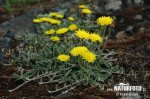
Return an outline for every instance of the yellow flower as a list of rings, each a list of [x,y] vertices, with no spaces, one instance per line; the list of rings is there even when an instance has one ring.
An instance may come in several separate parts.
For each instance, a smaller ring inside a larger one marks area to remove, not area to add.
[[[56,33],[57,34],[64,34],[65,33],[70,29],[66,28],[61,28],[57,30]]]
[[[50,34],[54,34],[55,32],[55,30],[54,29],[50,29],[46,31],[45,30],[45,34],[49,35]]]
[[[64,16],[65,15],[59,14],[54,17],[62,19]]]
[[[75,34],[78,38],[83,39],[89,39],[90,35],[87,31],[83,30],[79,30],[81,29],[77,30]]]
[[[59,14],[58,12],[52,12],[48,15],[51,16],[55,16]]]
[[[106,17],[107,16],[102,16],[103,17],[99,17],[97,20],[97,23],[100,25],[104,26],[105,25],[111,25],[113,21],[113,20],[110,16]]]
[[[79,8],[83,9],[87,9],[89,8],[85,5],[80,5]]]
[[[76,30],[77,29],[77,25],[75,24],[71,24],[69,27],[70,30]]]
[[[64,16],[64,15],[57,12],[53,12],[48,15],[54,17],[59,18],[63,18]]]
[[[61,22],[62,21],[55,19],[46,17],[42,17],[40,18],[41,22],[48,22],[52,24],[58,24],[58,26]]]
[[[77,56],[81,55],[86,52],[89,51],[85,46],[77,46],[79,47],[75,47],[71,49],[70,54],[73,56]]]
[[[96,59],[96,55],[94,53],[90,52],[86,52],[82,54],[82,58],[86,60],[86,61],[90,63],[95,61]]]
[[[41,17],[40,20],[44,22],[48,22],[49,18],[47,17]]]
[[[94,42],[98,42],[97,41],[101,43],[103,41],[102,37],[97,34],[93,33],[91,34],[90,35],[90,40]]]
[[[46,21],[49,22],[52,24],[56,24],[58,25],[62,22],[61,21],[56,19],[50,18]]]
[[[52,36],[51,38],[50,36],[50,40],[55,41],[55,42],[60,40],[60,38],[56,36]]]
[[[33,19],[33,22],[36,23],[41,23],[43,21],[40,19]]]
[[[70,56],[68,55],[62,54],[58,56],[57,59],[62,62],[65,62],[69,60],[70,58]]]
[[[74,18],[72,17],[68,17],[69,22],[70,21],[74,21]]]
[[[58,24],[58,26],[61,22],[61,21],[56,19],[45,17],[40,17],[42,18],[34,19],[33,20],[34,24],[35,23],[48,22],[52,24]]]
[[[82,9],[82,13],[87,14],[91,14],[93,12],[91,10],[87,9]]]

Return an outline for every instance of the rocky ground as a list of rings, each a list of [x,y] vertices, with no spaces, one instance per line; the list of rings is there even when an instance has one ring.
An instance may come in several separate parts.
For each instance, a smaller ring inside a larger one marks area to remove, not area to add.
[[[115,23],[115,28],[108,43],[106,47],[106,54],[109,50],[113,49],[117,51],[117,53],[106,58],[110,58],[110,61],[113,57],[118,60],[113,63],[124,67],[125,71],[124,75],[112,75],[106,82],[109,86],[109,83],[118,82],[123,81],[128,82],[133,85],[143,85],[147,91],[141,94],[145,96],[122,98],[123,99],[143,99],[140,97],[144,97],[144,99],[150,99],[150,83],[150,27],[149,29],[150,23],[150,8],[148,0],[143,0],[146,1],[141,4],[142,0],[134,0],[137,1],[133,3],[129,2],[125,2],[124,4],[119,0],[110,0],[105,6],[101,6],[101,2],[97,8],[97,13],[95,13],[95,17],[103,15],[109,15],[116,16],[117,19]],[[52,0],[51,2],[46,1],[42,5],[35,4],[28,7],[28,9],[21,9],[19,14],[15,13],[10,14],[6,14],[6,13],[1,6],[0,9],[0,50],[0,92],[0,97],[6,99],[4,98],[13,99],[23,99],[21,98],[30,99],[121,99],[121,97],[116,96],[116,93],[113,92],[101,91],[96,87],[89,86],[87,87],[80,86],[75,89],[64,95],[60,95],[56,94],[52,95],[47,92],[47,88],[53,88],[53,85],[40,85],[35,81],[29,83],[17,90],[12,93],[9,93],[8,90],[16,87],[24,81],[16,81],[11,77],[13,73],[15,73],[18,67],[14,65],[10,66],[9,62],[11,61],[11,56],[15,50],[19,43],[22,33],[34,33],[35,29],[34,25],[32,23],[32,19],[38,15],[38,14],[45,13],[56,10],[56,11],[60,10],[58,7],[68,9],[74,5],[74,1],[64,2],[59,7],[53,5],[58,5],[57,1]],[[128,72],[135,69],[135,74]],[[0,1],[0,7],[2,4]],[[24,5],[25,8],[28,5]]]

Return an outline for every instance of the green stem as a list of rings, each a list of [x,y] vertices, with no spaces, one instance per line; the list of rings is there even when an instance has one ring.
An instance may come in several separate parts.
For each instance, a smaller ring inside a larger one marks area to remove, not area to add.
[[[104,39],[106,30],[106,26],[102,26],[100,29],[100,31],[103,31],[102,36],[103,40]],[[102,45],[102,43],[100,46],[101,49]]]
[[[105,40],[104,45],[102,49],[103,50],[104,50],[108,42],[109,36],[110,38],[110,32],[111,34],[110,30],[110,26],[109,28],[109,32],[107,37],[106,38],[106,42]]]

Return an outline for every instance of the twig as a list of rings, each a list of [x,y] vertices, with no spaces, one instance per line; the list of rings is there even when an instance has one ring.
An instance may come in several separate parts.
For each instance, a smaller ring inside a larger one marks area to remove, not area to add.
[[[58,92],[62,90],[64,90],[70,87],[71,87],[70,90],[76,87],[80,81],[77,81],[76,83],[66,86],[63,87],[59,89],[57,89],[53,91],[47,90],[50,94]],[[72,86],[75,85],[74,87]],[[76,86],[76,84],[77,84],[77,85]]]
[[[0,62],[0,65],[5,66],[11,66],[12,64],[11,63],[5,64],[7,63]]]
[[[26,84],[30,82],[41,78],[46,77],[50,75],[52,75],[52,73],[48,73],[50,74],[43,74],[39,76],[36,78],[30,79],[27,81],[23,83],[15,88],[11,90],[8,91],[11,92],[12,92],[18,89]],[[55,73],[57,73],[56,71]],[[54,74],[54,73],[53,72],[53,74]]]
[[[25,82],[15,88],[11,90],[8,91],[11,92],[12,92],[18,89],[24,85],[32,81],[45,77],[52,75],[55,75],[60,72],[59,70],[59,72],[49,73],[42,74],[37,77],[31,79],[27,79],[29,80]],[[62,69],[62,71],[65,70],[67,70],[74,67],[74,66],[64,69]]]
[[[24,85],[30,82],[31,81],[32,81],[34,80],[30,80],[28,81],[27,81],[23,83],[15,88],[11,90],[9,90],[10,93],[18,89]]]

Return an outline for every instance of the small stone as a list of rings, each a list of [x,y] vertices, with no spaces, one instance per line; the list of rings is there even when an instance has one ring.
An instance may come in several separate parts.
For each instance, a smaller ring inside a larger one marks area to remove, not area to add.
[[[146,28],[142,27],[140,28],[139,29],[140,33],[141,32],[145,30],[145,29]]]
[[[142,20],[143,18],[143,16],[141,15],[137,15],[133,18],[136,20]]]
[[[116,34],[117,41],[124,41],[127,37],[128,39],[128,37],[125,31],[121,31]]]
[[[106,3],[105,7],[107,11],[110,10],[117,11],[115,10],[120,10],[122,5],[122,2],[119,0],[109,0],[107,4]]]
[[[130,33],[132,33],[132,31],[134,27],[131,25],[129,25],[125,30],[125,32]]]

